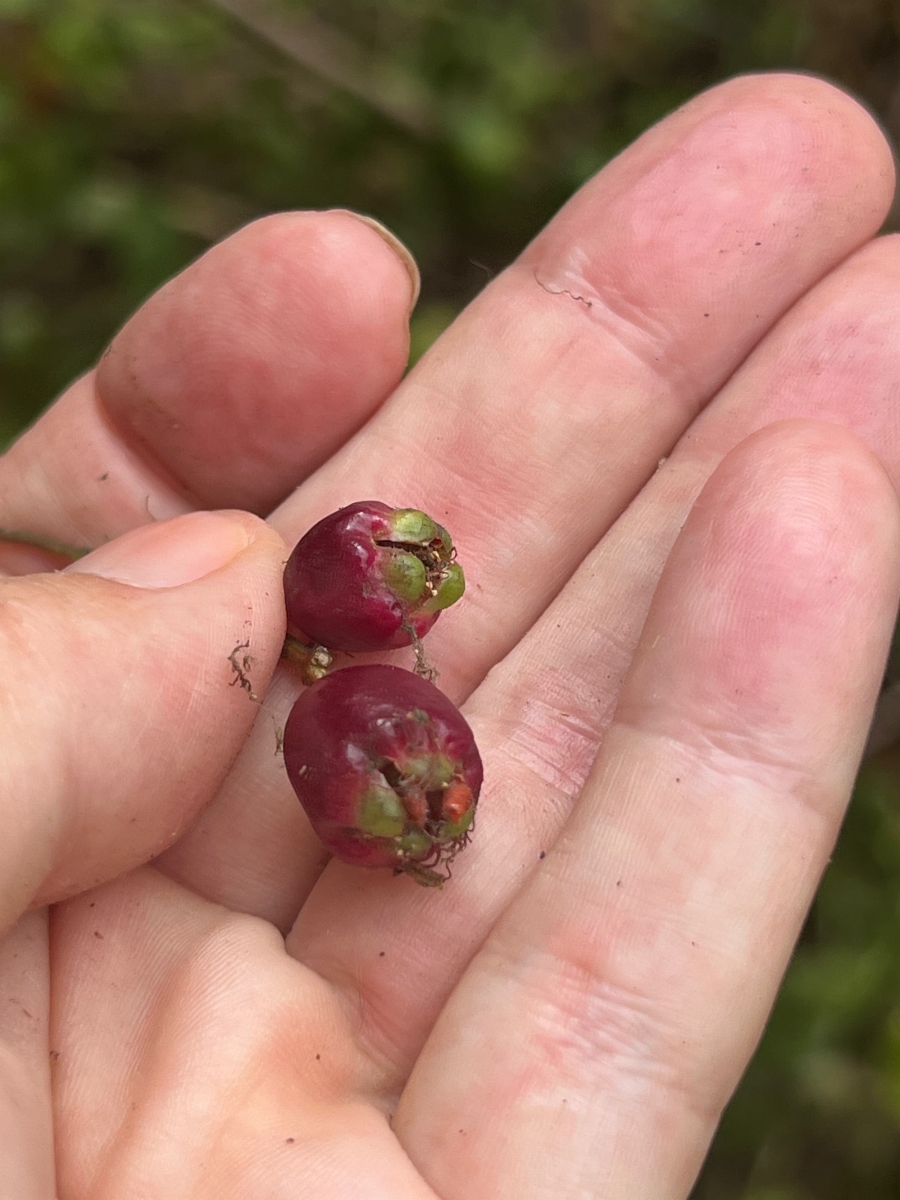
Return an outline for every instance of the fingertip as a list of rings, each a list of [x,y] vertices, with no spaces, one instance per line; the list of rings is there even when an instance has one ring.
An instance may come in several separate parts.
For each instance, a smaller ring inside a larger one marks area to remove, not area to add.
[[[877,553],[891,555],[891,547],[900,543],[900,505],[896,491],[885,465],[861,435],[846,426],[817,419],[793,418],[774,422],[751,434],[727,454],[710,479],[698,501],[697,508],[732,508],[742,493],[751,505],[771,508],[773,521],[779,511],[795,515],[798,506],[816,506],[824,519],[830,510],[840,522],[855,527],[850,539],[868,545],[873,537],[881,548]]]
[[[195,582],[225,567],[252,545],[260,543],[259,549],[280,565],[284,561],[286,549],[283,539],[260,518],[240,510],[202,510],[163,521],[153,522],[129,531],[65,567],[65,574],[88,574],[142,588],[172,588]]]
[[[795,71],[774,71],[742,74],[717,84],[695,97],[685,106],[685,110],[702,109],[711,106],[727,112],[749,105],[770,107],[773,112],[781,112],[807,131],[811,143],[840,143],[846,152],[865,160],[874,168],[872,178],[880,178],[885,186],[884,201],[890,204],[895,178],[895,165],[891,141],[876,116],[863,100],[831,81],[811,73]]]
[[[691,511],[661,578],[619,710],[621,720],[657,729],[699,748],[708,742],[752,761],[796,763],[846,782],[862,749],[891,636],[900,592],[900,506],[887,472],[865,442],[849,429],[815,420],[789,420],[768,426],[742,441],[716,468]]]
[[[153,464],[184,495],[199,506],[267,512],[337,448],[378,407],[403,375],[408,357],[408,317],[412,292],[410,267],[366,221],[339,211],[280,213],[257,220],[215,246],[151,297],[117,335],[97,369],[97,389],[102,408],[128,445]]]
[[[421,276],[415,259],[408,247],[385,225],[371,216],[349,210],[330,210],[330,216],[347,215],[362,223],[374,231],[400,261],[409,276],[410,292],[409,311],[412,312],[416,305],[421,291]]]

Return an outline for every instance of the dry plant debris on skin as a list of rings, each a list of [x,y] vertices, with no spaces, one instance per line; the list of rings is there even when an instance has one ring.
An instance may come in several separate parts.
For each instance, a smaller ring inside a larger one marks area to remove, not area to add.
[[[254,690],[249,676],[249,672],[254,664],[254,658],[248,653],[241,653],[249,650],[250,640],[237,644],[228,657],[229,662],[234,673],[234,677],[229,686],[239,685],[248,695],[251,701],[259,704],[259,699]]]

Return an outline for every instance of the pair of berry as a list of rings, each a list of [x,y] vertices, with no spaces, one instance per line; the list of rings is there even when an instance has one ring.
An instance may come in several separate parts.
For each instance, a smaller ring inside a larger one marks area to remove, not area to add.
[[[350,864],[370,867],[389,866],[427,886],[439,886],[448,876],[449,864],[469,838],[482,779],[482,765],[472,732],[459,711],[433,684],[420,644],[443,610],[461,598],[466,584],[449,533],[423,512],[370,501],[344,507],[316,524],[294,548],[284,572],[289,635],[285,655],[301,662],[308,687],[296,701],[285,727],[283,749],[288,776],[319,838],[333,855]],[[417,649],[417,673],[382,664],[350,666],[329,674],[333,651],[353,653],[387,650],[412,645]]]

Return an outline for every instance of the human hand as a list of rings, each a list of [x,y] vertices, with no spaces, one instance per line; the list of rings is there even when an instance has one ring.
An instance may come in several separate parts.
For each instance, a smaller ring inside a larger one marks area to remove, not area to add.
[[[896,345],[897,241],[872,241],[891,200],[891,154],[869,117],[847,97],[813,79],[767,76],[732,81],[680,109],[584,187],[514,265],[492,282],[402,384],[410,283],[401,263],[365,225],[341,213],[276,216],[236,234],[152,298],[115,339],[110,353],[1,460],[2,526],[100,549],[61,574],[6,579],[2,586],[4,788],[0,910],[10,931],[0,950],[0,1196],[24,1200],[64,1200],[275,1199],[684,1198],[719,1118],[760,1033],[849,796],[891,633],[898,592]],[[285,545],[339,504],[366,497],[422,506],[452,529],[471,587],[429,636],[430,656],[476,732],[487,770],[475,835],[442,892],[322,860],[273,747],[298,685],[275,669],[283,630],[279,576]],[[260,710],[234,682],[229,653],[247,640]],[[272,509],[269,519],[181,516],[194,508]]]

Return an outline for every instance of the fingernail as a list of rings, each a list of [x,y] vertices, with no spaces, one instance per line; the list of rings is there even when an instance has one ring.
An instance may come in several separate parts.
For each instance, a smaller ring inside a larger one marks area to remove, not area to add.
[[[372,217],[350,210],[337,210],[355,218],[367,225],[377,233],[382,239],[398,256],[408,272],[412,286],[412,293],[410,305],[410,312],[415,308],[421,289],[421,276],[415,260],[411,252],[390,229]]]
[[[65,573],[86,573],[142,588],[166,588],[193,582],[226,565],[251,543],[254,519],[247,514],[235,512],[204,512],[189,514],[135,529],[92,552],[67,568]]]

